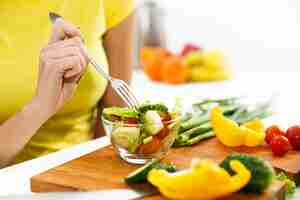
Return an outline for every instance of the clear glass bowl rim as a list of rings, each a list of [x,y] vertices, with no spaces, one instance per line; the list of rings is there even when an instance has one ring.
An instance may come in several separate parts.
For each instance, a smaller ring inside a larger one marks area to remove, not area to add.
[[[125,127],[141,127],[145,125],[143,124],[130,124],[119,122],[114,122],[106,119],[102,116],[101,118],[102,122],[103,122],[110,125],[121,125]],[[164,123],[169,124],[170,124],[180,121],[181,117],[179,117],[181,116],[177,117],[169,121],[164,122]]]

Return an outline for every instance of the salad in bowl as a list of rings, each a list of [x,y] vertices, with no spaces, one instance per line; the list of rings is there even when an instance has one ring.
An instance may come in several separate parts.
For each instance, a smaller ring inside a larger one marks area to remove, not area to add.
[[[159,158],[165,155],[169,150],[174,142],[180,123],[180,116],[179,112],[169,110],[168,107],[161,103],[156,104],[144,103],[137,109],[114,107],[104,109],[102,115],[102,120],[106,133],[110,138],[112,144],[121,158],[130,163],[139,164],[144,164],[149,160],[155,158]]]

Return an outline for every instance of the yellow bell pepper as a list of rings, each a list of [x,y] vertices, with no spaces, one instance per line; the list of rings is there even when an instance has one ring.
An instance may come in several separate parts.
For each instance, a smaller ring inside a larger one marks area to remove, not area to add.
[[[232,147],[245,146],[243,145],[252,147],[261,145],[264,142],[265,134],[263,130],[263,125],[261,121],[257,119],[253,121],[240,126],[234,121],[225,117],[222,113],[220,108],[217,107],[212,109],[211,114],[211,121],[213,129],[216,135],[220,142],[227,146]]]
[[[232,176],[224,169],[217,164],[212,161],[208,160],[194,160],[191,165],[191,169],[185,170],[180,172],[169,174],[167,171],[163,170],[154,169],[149,172],[148,177],[148,181],[159,189],[162,194],[168,198],[173,199],[188,199],[207,200],[214,199],[228,195],[238,191],[248,184],[249,180],[250,182],[251,175],[250,171],[240,162],[236,160],[230,161],[230,167],[236,174]]]

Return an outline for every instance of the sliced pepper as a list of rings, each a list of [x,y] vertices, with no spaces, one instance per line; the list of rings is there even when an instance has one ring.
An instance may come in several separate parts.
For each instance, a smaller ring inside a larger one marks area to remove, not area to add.
[[[265,134],[263,131],[263,125],[261,121],[257,119],[240,126],[234,121],[226,117],[222,114],[222,110],[218,107],[214,107],[211,112],[211,121],[213,129],[216,135],[220,142],[227,146],[231,147],[248,146],[252,147],[261,145],[264,142]]]
[[[235,173],[232,177],[226,170],[222,168],[217,164],[210,160],[194,160],[191,165],[191,169],[186,170],[170,174],[164,170],[160,170],[154,169],[149,172],[148,177],[148,181],[159,189],[162,194],[168,198],[173,199],[188,199],[207,200],[214,199],[228,195],[238,191],[248,184],[249,180],[250,182],[251,175],[250,171],[240,162],[236,160],[230,161],[230,166]]]

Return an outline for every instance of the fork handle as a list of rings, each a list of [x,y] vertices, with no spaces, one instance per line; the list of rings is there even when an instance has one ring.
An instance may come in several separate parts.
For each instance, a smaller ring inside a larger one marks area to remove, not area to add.
[[[96,69],[100,74],[101,72],[101,74],[106,80],[111,81],[112,81],[112,78],[108,75],[109,74],[105,72],[101,66],[97,64],[97,62],[92,58],[90,58],[90,62]]]

